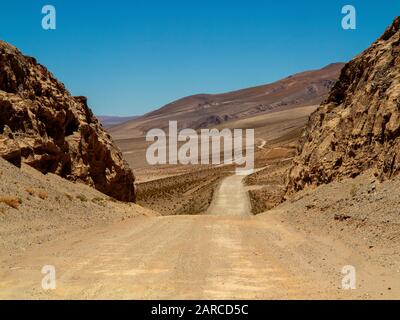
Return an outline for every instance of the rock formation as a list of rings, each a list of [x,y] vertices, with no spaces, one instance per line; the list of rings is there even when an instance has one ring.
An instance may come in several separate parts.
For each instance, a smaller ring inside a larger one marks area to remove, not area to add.
[[[400,168],[400,18],[399,16],[382,36],[369,48],[344,67],[338,81],[333,88],[328,98],[311,116],[300,143],[299,152],[289,176],[288,189],[289,193],[303,189],[306,185],[317,185],[327,183],[345,177],[354,177],[368,169],[374,170],[375,175],[381,179],[389,178],[399,173]]]
[[[86,97],[72,97],[61,82],[56,80],[50,72],[33,58],[22,55],[16,48],[0,40],[0,156],[17,166],[23,162],[44,173],[54,173],[70,180],[83,182],[110,196],[122,201],[134,201],[135,197],[134,180],[134,175],[123,159],[121,153],[115,146],[111,138],[101,126],[88,107]]]

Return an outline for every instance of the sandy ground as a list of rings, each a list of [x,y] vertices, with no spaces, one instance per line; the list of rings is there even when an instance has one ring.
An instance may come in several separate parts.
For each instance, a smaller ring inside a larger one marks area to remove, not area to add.
[[[245,211],[235,215],[228,209],[220,209],[217,215],[153,217],[144,217],[117,223],[108,227],[96,227],[84,232],[78,231],[71,233],[68,239],[52,241],[12,257],[0,255],[0,298],[53,299],[57,298],[80,299],[120,298],[125,299],[317,299],[343,299],[399,298],[398,274],[394,274],[367,259],[345,241],[338,240],[326,235],[315,234],[301,230],[284,218],[279,209],[257,217],[251,216]],[[340,272],[345,265],[357,265],[357,290],[343,290],[340,285],[344,275]],[[41,287],[42,276],[41,270],[44,265],[54,265],[56,269],[57,289],[45,292]],[[217,204],[225,195],[224,183],[241,191],[242,181],[235,177],[228,177],[222,184],[215,197]]]
[[[0,256],[16,253],[20,251],[29,251],[31,246],[45,243],[56,238],[68,237],[72,231],[89,229],[95,226],[109,225],[115,222],[127,219],[133,219],[137,217],[158,214],[155,212],[132,203],[125,203],[117,201],[94,189],[82,183],[74,183],[52,174],[45,175],[27,166],[20,169],[0,158]]]
[[[381,298],[398,298],[398,290],[387,291],[388,286],[393,287],[393,277],[382,275],[383,270],[365,263],[359,254],[344,244],[325,238],[307,236],[286,226],[271,216],[266,219],[212,216],[177,216],[142,219],[141,223],[134,222],[120,223],[112,228],[95,230],[87,233],[74,234],[73,238],[60,242],[53,242],[10,261],[3,261],[0,273],[0,298],[35,298],[50,299],[54,298],[83,299],[117,298],[126,299],[256,299]],[[342,267],[351,264],[362,265],[358,277],[359,289],[350,291],[340,289],[342,276],[341,271]],[[41,290],[42,275],[41,270],[44,265],[55,265],[57,274],[57,289],[53,291]],[[377,281],[376,276],[385,282]]]

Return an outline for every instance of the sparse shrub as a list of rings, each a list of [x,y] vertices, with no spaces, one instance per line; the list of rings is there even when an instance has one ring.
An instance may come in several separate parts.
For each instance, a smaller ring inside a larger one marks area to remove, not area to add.
[[[0,203],[3,203],[15,209],[18,209],[20,204],[22,204],[22,200],[20,198],[12,196],[3,196],[1,197],[0,198]]]
[[[105,207],[105,202],[106,200],[102,198],[98,197],[96,197],[91,200],[92,202],[101,206]]]
[[[28,194],[32,196],[35,195],[35,190],[32,188],[29,187],[25,189]]]
[[[76,196],[76,198],[83,202],[87,202],[88,200],[85,195],[81,194],[80,194]]]
[[[65,196],[69,199],[67,200],[72,201],[73,200],[73,196],[69,195],[71,194],[65,193]]]
[[[354,198],[356,196],[359,189],[358,185],[357,184],[353,184],[351,188],[350,193],[351,197]]]
[[[44,191],[40,190],[38,191],[34,191],[36,190],[30,187],[26,188],[25,190],[28,194],[32,196],[37,195],[40,199],[44,200],[48,198],[48,193]]]
[[[346,215],[342,214],[335,214],[334,216],[334,220],[339,221],[345,221],[352,218],[351,217],[351,216]]]
[[[48,197],[48,193],[44,191],[39,191],[38,193],[38,197],[43,200],[47,199]]]

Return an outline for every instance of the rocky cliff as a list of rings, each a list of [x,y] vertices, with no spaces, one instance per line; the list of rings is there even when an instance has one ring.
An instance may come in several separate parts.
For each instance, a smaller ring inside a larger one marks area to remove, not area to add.
[[[0,40],[0,156],[17,166],[23,162],[44,173],[54,173],[70,180],[83,182],[114,198],[124,201],[134,201],[135,197],[134,180],[134,175],[125,162],[119,150],[115,147],[111,138],[105,131],[94,116],[88,106],[86,98],[71,96],[62,83],[56,80],[50,72],[33,58],[22,55],[16,48]]]
[[[345,66],[341,73],[339,80],[333,88],[328,98],[311,116],[301,141],[298,155],[295,159],[294,164],[289,176],[288,193],[294,192],[302,189],[306,186],[324,184],[343,177],[354,177],[368,169],[373,169],[376,176],[382,179],[391,177],[399,173],[400,168],[400,18],[399,16],[382,36],[369,48]]]

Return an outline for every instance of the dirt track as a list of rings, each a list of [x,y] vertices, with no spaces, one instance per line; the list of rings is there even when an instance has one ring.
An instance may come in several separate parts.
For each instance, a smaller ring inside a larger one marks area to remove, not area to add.
[[[48,242],[18,256],[1,257],[0,282],[0,298],[77,298],[90,299],[97,298],[146,299],[216,299],[349,298],[361,298],[378,297],[380,282],[373,278],[381,271],[370,265],[366,266],[362,258],[350,248],[326,237],[322,238],[303,233],[280,220],[278,211],[259,217],[247,216],[230,216],[228,211],[218,211],[219,215],[155,217],[145,217],[124,221],[110,227],[94,228],[89,231],[72,233],[67,240]],[[340,268],[349,264],[360,266],[358,270],[358,290],[348,291],[340,289],[342,276]],[[44,265],[55,265],[57,274],[57,290],[44,292],[41,287],[42,275],[41,270]],[[224,181],[231,185],[242,182],[237,178],[231,177]],[[390,290],[383,298],[393,297],[396,293]]]
[[[285,226],[273,218],[266,219],[252,218],[236,218],[212,216],[177,216],[170,217],[145,218],[127,223],[121,223],[111,228],[73,235],[70,240],[53,242],[8,262],[1,271],[0,298],[74,298],[91,299],[95,298],[148,299],[216,299],[349,298],[368,297],[369,287],[350,292],[340,289],[342,267],[357,260],[358,255],[349,249],[324,239],[311,239]],[[45,265],[55,265],[57,273],[57,289],[53,291],[41,290],[41,268]],[[374,279],[366,277],[363,282],[369,281]]]
[[[232,176],[225,178],[217,190],[213,200],[207,212],[209,215],[238,216],[249,216],[251,213],[251,206],[250,202],[249,197],[242,182],[245,177],[238,175],[232,175]]]
[[[252,218],[233,218],[206,216],[191,217],[190,216],[150,218],[119,224],[111,228],[73,235],[69,241],[54,242],[2,265],[9,266],[1,270],[0,298],[106,298],[183,299],[196,298],[203,299],[226,298],[284,298],[317,297],[318,291],[310,285],[314,283],[306,278],[310,271],[297,274],[291,273],[288,267],[279,263],[279,247],[276,240],[287,235],[285,231]],[[58,282],[56,291],[42,291],[41,286],[41,268],[45,265],[55,265],[57,272]]]

